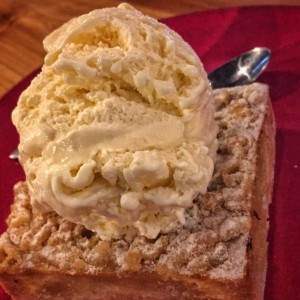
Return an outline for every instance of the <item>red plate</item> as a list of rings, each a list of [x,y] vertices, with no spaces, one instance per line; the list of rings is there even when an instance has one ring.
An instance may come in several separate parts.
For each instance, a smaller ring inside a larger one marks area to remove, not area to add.
[[[277,125],[275,184],[273,202],[270,209],[269,263],[265,299],[300,299],[300,235],[300,194],[298,190],[300,186],[300,29],[300,8],[294,7],[258,7],[250,8],[230,9],[199,13],[171,18],[163,21],[180,34],[195,50],[201,58],[208,72],[232,57],[257,46],[269,47],[273,54],[271,62],[265,72],[259,80],[269,85]],[[12,202],[12,188],[14,183],[25,178],[19,164],[8,159],[9,153],[16,148],[18,138],[15,130],[10,121],[10,114],[20,94],[28,85],[37,72],[33,73],[15,87],[0,100],[0,210],[0,233],[4,231],[6,226],[4,221],[9,212],[9,207]],[[0,300],[10,299],[0,288]]]

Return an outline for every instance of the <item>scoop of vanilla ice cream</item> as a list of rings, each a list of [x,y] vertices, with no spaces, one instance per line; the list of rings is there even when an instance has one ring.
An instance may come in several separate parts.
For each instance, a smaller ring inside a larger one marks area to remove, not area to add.
[[[71,221],[85,226],[107,240],[125,235],[139,234],[153,239],[160,233],[168,232],[185,222],[184,212],[199,193],[205,193],[213,171],[213,161],[216,150],[216,139],[217,127],[214,120],[214,105],[208,80],[200,60],[188,44],[177,34],[166,26],[136,10],[127,4],[122,4],[117,8],[100,9],[73,19],[46,37],[44,44],[47,53],[42,71],[22,94],[13,115],[13,121],[20,135],[20,159],[25,171],[33,206],[42,211],[53,211]]]

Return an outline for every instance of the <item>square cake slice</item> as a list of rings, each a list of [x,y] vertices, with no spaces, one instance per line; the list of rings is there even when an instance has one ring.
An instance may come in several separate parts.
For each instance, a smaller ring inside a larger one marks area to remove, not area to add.
[[[101,240],[97,234],[79,225],[71,223],[54,213],[39,214],[32,209],[26,183],[22,181],[15,186],[15,198],[7,221],[9,229],[0,237],[0,281],[5,290],[15,299],[176,299],[263,299],[267,264],[268,207],[271,200],[274,163],[274,122],[267,86],[260,84],[251,85],[214,91],[217,110],[215,116],[219,127],[218,140],[219,144],[213,177],[206,194],[195,199],[192,206],[186,212],[186,223],[176,230],[167,234],[161,234],[153,240],[138,236],[130,240],[123,239],[108,241]]]

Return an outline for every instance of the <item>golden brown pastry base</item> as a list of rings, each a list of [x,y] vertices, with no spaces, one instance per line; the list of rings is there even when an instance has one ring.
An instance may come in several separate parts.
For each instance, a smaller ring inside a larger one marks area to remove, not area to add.
[[[212,211],[212,215],[230,211],[229,220],[236,215],[242,214],[249,217],[250,226],[248,230],[243,229],[239,235],[228,234],[221,240],[217,237],[215,242],[208,240],[213,246],[222,244],[229,247],[236,244],[240,237],[246,236],[248,241],[237,245],[245,252],[244,260],[245,266],[241,275],[238,271],[240,267],[233,267],[232,275],[213,276],[215,268],[220,268],[230,259],[234,261],[235,257],[228,257],[221,259],[216,263],[208,254],[214,251],[209,248],[200,252],[191,251],[187,253],[192,260],[194,253],[200,253],[199,257],[210,257],[209,263],[204,265],[198,264],[196,269],[188,268],[187,259],[180,263],[180,256],[185,252],[180,252],[174,264],[163,263],[164,256],[173,258],[170,246],[172,239],[169,235],[160,237],[167,245],[162,246],[153,257],[147,254],[146,246],[155,245],[155,241],[143,241],[139,254],[133,246],[134,242],[128,244],[128,248],[125,252],[125,268],[116,265],[117,257],[106,260],[104,255],[113,256],[114,243],[110,244],[108,248],[102,243],[97,240],[98,245],[102,245],[99,249],[99,253],[104,253],[98,264],[104,268],[92,271],[86,268],[87,260],[72,258],[69,265],[65,263],[64,268],[59,269],[55,263],[62,264],[66,256],[62,257],[62,261],[57,261],[58,256],[53,259],[40,255],[47,245],[54,243],[52,238],[62,220],[52,214],[41,216],[40,219],[45,219],[43,224],[52,218],[54,227],[49,227],[46,238],[41,238],[39,245],[31,244],[23,237],[33,224],[31,220],[35,214],[31,212],[30,204],[23,199],[26,192],[26,183],[21,183],[16,189],[16,201],[25,201],[20,211],[20,206],[14,205],[8,221],[9,229],[0,239],[0,281],[4,288],[13,298],[25,300],[32,299],[150,299],[263,299],[267,265],[268,207],[271,200],[274,163],[274,121],[270,103],[268,99],[259,137],[254,146],[255,154],[255,176],[252,180],[248,179],[245,192],[250,193],[248,206],[242,210],[238,208],[230,208],[229,204],[219,204],[221,208],[216,207],[216,203],[211,204],[209,195],[219,195],[221,191],[209,192],[217,188],[210,187],[208,194],[202,200],[202,206],[207,206],[203,212]],[[21,220],[28,223],[29,228],[14,223],[21,221],[14,214],[22,214],[25,208],[28,213],[29,221]],[[220,180],[215,176],[212,185],[216,185]],[[79,230],[75,225],[69,229],[74,231]],[[228,93],[237,93],[237,89],[231,89]],[[81,228],[81,235],[89,235]],[[23,198],[17,199],[18,194],[22,194]],[[202,245],[203,241],[199,239],[199,248]],[[260,85],[256,85],[251,89],[260,88]],[[226,188],[233,184],[231,179]],[[72,226],[67,221],[64,226]],[[68,243],[73,239],[67,237]],[[224,205],[229,208],[222,210]],[[188,275],[186,270],[192,270]],[[172,235],[179,235],[180,231]],[[15,228],[20,231],[11,231]]]
[[[252,297],[246,281],[236,282],[223,282],[204,279],[193,279],[185,277],[163,281],[161,277],[153,273],[125,273],[119,276],[114,273],[96,276],[83,274],[69,275],[46,271],[42,272],[25,271],[10,275],[6,274],[1,275],[1,279],[8,292],[17,299],[31,300],[36,299],[121,299],[135,300],[142,299],[244,299],[257,299]]]

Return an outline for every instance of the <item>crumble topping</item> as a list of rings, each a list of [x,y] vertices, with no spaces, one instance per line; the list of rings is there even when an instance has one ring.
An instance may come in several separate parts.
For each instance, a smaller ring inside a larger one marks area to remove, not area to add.
[[[120,240],[104,241],[94,232],[87,230],[84,226],[74,224],[65,220],[54,213],[39,214],[32,210],[26,183],[22,181],[15,186],[15,200],[8,221],[8,230],[0,237],[0,272],[9,268],[48,268],[54,270],[64,269],[68,273],[84,273],[97,274],[105,270],[119,271],[123,270],[134,271],[150,270],[163,274],[169,270],[188,275],[206,276],[219,279],[237,279],[243,275],[246,262],[246,254],[251,222],[251,191],[254,181],[256,158],[256,147],[266,108],[265,96],[267,89],[264,85],[254,84],[242,89],[223,89],[214,91],[217,110],[215,116],[219,126],[218,140],[219,145],[213,178],[205,195],[200,195],[186,213],[186,225],[180,225],[171,233],[161,234],[155,239],[140,237],[131,238],[127,236]]]

